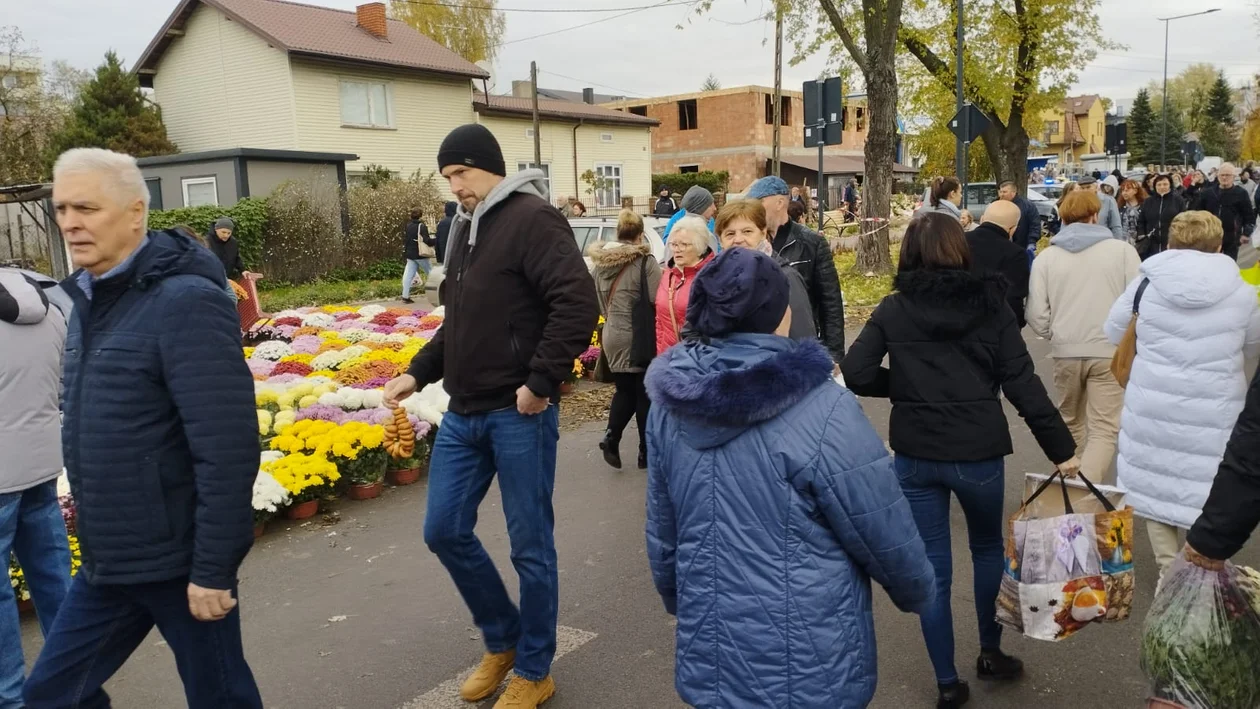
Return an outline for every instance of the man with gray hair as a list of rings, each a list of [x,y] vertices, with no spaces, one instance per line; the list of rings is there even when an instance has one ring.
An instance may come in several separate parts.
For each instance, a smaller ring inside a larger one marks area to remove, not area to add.
[[[1249,237],[1255,227],[1256,215],[1252,200],[1244,188],[1236,184],[1237,171],[1234,165],[1228,162],[1221,164],[1217,171],[1217,183],[1202,188],[1191,209],[1207,211],[1217,216],[1222,223],[1224,234],[1221,252],[1235,259],[1238,258],[1240,243],[1249,243]]]
[[[259,463],[252,377],[241,354],[239,322],[231,301],[223,296],[226,281],[223,267],[209,249],[173,231],[146,231],[149,192],[133,157],[101,149],[77,149],[65,152],[54,165],[53,201],[57,221],[77,271],[62,284],[74,303],[65,341],[62,441],[65,466],[78,508],[77,529],[82,547],[82,565],[61,606],[23,692],[27,709],[110,706],[103,687],[156,625],[175,656],[190,709],[262,708],[262,701],[243,652],[236,595],[237,571],[252,543],[252,490]]]

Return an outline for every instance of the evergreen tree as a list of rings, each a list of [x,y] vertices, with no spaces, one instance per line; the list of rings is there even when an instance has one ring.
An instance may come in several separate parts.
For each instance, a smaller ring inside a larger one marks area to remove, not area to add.
[[[83,86],[74,105],[69,119],[55,141],[58,152],[78,147],[101,147],[139,157],[176,153],[179,149],[168,138],[158,108],[142,94],[137,75],[125,70],[116,54],[111,51],[106,54],[104,63],[95,70],[94,78]]]
[[[1235,125],[1235,112],[1232,97],[1232,91],[1227,82],[1223,73],[1220,73],[1211,88],[1208,98],[1207,117],[1211,120],[1231,127]]]
[[[1172,110],[1171,106],[1167,116],[1166,147],[1161,155],[1161,143],[1164,137],[1161,129],[1163,117],[1162,111],[1154,115],[1154,120],[1143,142],[1143,157],[1146,163],[1150,163],[1162,165],[1181,165],[1184,160],[1182,153],[1183,142],[1186,131],[1182,117],[1178,111]]]
[[[1130,155],[1130,165],[1144,165],[1147,161],[1146,141],[1156,120],[1151,107],[1149,93],[1145,88],[1138,92],[1127,120],[1127,148]]]

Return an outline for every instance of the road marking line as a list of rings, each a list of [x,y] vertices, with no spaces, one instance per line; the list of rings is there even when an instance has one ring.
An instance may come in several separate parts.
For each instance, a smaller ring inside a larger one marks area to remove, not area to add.
[[[457,677],[443,682],[427,692],[406,703],[401,709],[464,709],[477,706],[463,701],[459,695],[459,689],[465,680],[477,668],[477,664],[461,672]],[[565,626],[557,626],[557,647],[552,664],[597,637],[596,633]],[[495,691],[496,696],[506,687],[507,679]]]

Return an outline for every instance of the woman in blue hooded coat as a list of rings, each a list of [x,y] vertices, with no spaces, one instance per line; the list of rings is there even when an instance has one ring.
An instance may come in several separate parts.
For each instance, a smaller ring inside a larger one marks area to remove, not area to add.
[[[649,368],[646,382],[653,404],[648,424],[649,470],[647,513],[647,549],[654,580],[668,612],[677,616],[676,690],[686,703],[703,709],[760,707],[839,709],[867,706],[876,688],[876,657],[870,578],[881,583],[901,610],[915,613],[933,598],[933,574],[907,504],[893,474],[889,454],[852,395],[833,381],[833,359],[816,340],[796,342],[784,336],[790,323],[788,279],[772,258],[746,248],[726,250],[695,277],[686,322],[697,338],[664,352]]]

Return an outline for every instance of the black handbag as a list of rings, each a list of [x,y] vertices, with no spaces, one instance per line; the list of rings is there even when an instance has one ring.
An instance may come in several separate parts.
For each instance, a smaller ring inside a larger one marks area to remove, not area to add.
[[[630,355],[630,365],[637,368],[647,368],[656,354],[656,343],[655,339],[656,317],[655,308],[648,290],[646,275],[647,256],[643,256],[640,260],[641,287],[639,297],[633,305],[632,314],[632,341]]]

